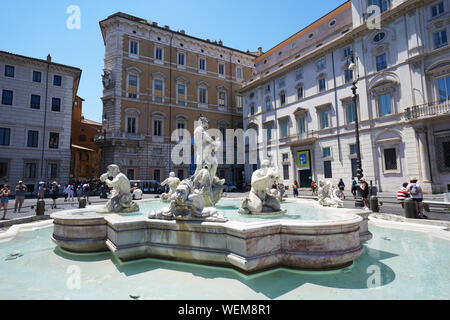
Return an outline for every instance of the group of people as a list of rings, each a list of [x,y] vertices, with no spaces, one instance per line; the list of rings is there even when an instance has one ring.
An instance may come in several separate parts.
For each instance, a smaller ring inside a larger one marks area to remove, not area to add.
[[[23,181],[19,181],[18,185],[15,188],[15,202],[14,213],[18,212],[20,213],[24,202],[27,191],[27,187],[23,183]],[[9,198],[11,194],[11,191],[9,185],[5,184],[1,190],[0,188],[0,209],[3,208],[4,212],[3,216],[1,220],[5,220],[6,218],[9,201]]]
[[[409,183],[405,182],[402,186],[397,193],[397,198],[398,202],[402,205],[402,208],[404,208],[406,199],[411,199],[415,202],[417,215],[419,219],[429,219],[423,212],[423,192],[421,187],[416,178],[412,178]]]

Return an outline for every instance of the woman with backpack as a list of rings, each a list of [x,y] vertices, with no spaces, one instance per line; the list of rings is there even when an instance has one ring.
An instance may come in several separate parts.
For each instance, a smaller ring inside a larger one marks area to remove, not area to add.
[[[407,187],[408,190],[410,195],[410,198],[414,200],[416,204],[416,211],[419,219],[427,219],[428,217],[423,214],[423,192],[421,187],[418,183],[418,179],[416,178],[411,178],[410,183]]]

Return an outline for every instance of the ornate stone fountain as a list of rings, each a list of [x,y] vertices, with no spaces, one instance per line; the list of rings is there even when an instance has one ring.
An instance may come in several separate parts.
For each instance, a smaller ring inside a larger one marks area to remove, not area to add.
[[[344,206],[343,202],[339,197],[339,190],[335,185],[334,187],[331,180],[323,181],[325,180],[320,180],[319,183],[318,194],[318,198],[319,204],[325,207],[343,208]]]

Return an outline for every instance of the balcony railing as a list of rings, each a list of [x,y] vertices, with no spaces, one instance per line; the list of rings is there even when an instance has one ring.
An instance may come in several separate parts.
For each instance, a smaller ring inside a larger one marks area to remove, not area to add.
[[[442,115],[450,114],[450,100],[439,102],[431,102],[426,104],[414,106],[410,108],[406,108],[405,113],[405,119],[410,120],[432,117]]]
[[[143,134],[134,134],[123,132],[114,131],[110,132],[106,132],[106,138],[107,140],[114,139],[127,140],[131,140],[140,141],[145,140],[145,135]],[[94,141],[103,142],[104,137],[102,133],[95,135]]]
[[[295,144],[305,142],[310,142],[315,140],[318,139],[318,132],[313,130],[308,132],[293,134],[295,135],[290,135],[288,138],[288,143],[293,144]]]

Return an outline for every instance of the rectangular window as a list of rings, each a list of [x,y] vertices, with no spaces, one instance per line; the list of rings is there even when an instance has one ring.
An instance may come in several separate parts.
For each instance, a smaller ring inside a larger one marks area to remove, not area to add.
[[[271,100],[269,99],[267,99],[266,102],[266,112],[270,112],[272,108],[271,106],[272,106]]]
[[[279,87],[284,87],[285,85],[285,78],[281,78],[280,80],[279,78]]]
[[[302,135],[306,133],[306,129],[305,118],[298,118],[298,130],[300,135]]]
[[[136,118],[132,117],[128,117],[127,120],[127,133],[134,134],[136,134]]]
[[[374,5],[379,7],[381,13],[385,12],[388,8],[388,0],[369,0],[368,5],[369,6]]]
[[[326,60],[322,59],[318,61],[317,62],[317,70],[321,70],[325,68],[325,61]]]
[[[162,61],[163,59],[163,49],[159,47],[156,47],[155,52],[155,60]]]
[[[13,66],[5,65],[5,77],[14,77],[15,73],[15,67]]]
[[[49,148],[54,149],[58,149],[59,147],[59,133],[50,132],[49,141]]]
[[[450,141],[445,141],[447,142],[443,142],[443,146],[444,162],[446,168],[450,168]]]
[[[332,177],[332,162],[330,161],[324,161],[324,178],[327,179],[331,179]]]
[[[183,66],[185,65],[185,54],[183,53],[178,53],[178,65]]]
[[[449,76],[442,78],[438,79],[438,87],[439,101],[440,103],[450,100],[450,76]]]
[[[138,55],[138,42],[134,41],[130,41],[130,54],[137,55]]]
[[[12,105],[13,103],[13,91],[7,90],[3,90],[2,93],[2,104],[5,105]]]
[[[270,125],[266,127],[267,131],[267,141],[271,141],[272,139],[272,126]]]
[[[158,137],[162,136],[162,120],[157,119],[155,120],[154,121],[154,136],[158,136]]]
[[[219,73],[219,75],[225,75],[225,65],[220,63],[219,63],[218,67]]]
[[[126,171],[126,175],[129,180],[135,180],[135,169],[127,169]]]
[[[331,157],[331,147],[327,147],[322,149],[323,151],[323,158]]]
[[[391,148],[389,149],[384,149],[384,153],[385,167],[386,170],[397,170],[397,157],[396,150],[395,148]]]
[[[282,121],[280,122],[281,132],[281,138],[287,138],[288,134],[288,125],[287,121]]]
[[[351,47],[347,47],[343,49],[343,53],[345,59],[346,58],[350,57],[351,51]]]
[[[444,11],[444,4],[445,3],[441,2],[437,4],[432,6],[431,9],[431,13],[432,17],[435,17],[443,13]]]
[[[40,101],[41,97],[38,95],[31,95],[31,99],[30,106],[32,109],[40,109]]]
[[[236,71],[236,78],[238,79],[242,79],[242,68],[237,68]]]
[[[289,155],[288,153],[284,153],[283,155],[282,153],[282,161],[285,162],[289,162]]]
[[[350,144],[349,148],[350,150],[350,155],[355,155],[357,154],[356,149],[356,144]]]
[[[37,71],[33,71],[33,82],[37,82],[39,83],[41,82],[42,74],[41,72]]]
[[[290,176],[289,178],[289,165],[283,165],[283,176],[284,180],[289,180]]]
[[[9,128],[0,128],[0,145],[5,146],[9,146],[10,144],[10,135],[11,129]]]
[[[27,147],[33,148],[37,148],[38,147],[38,143],[39,131],[29,130],[28,132]]]
[[[204,88],[199,88],[199,103],[204,104],[208,103],[206,102],[207,90]]]
[[[384,54],[377,56],[376,59],[377,71],[379,71],[387,68],[387,60],[385,52]]]
[[[161,180],[161,170],[159,169],[155,169],[153,173],[153,179],[156,181],[160,182]]]
[[[0,180],[8,180],[8,163],[6,162],[0,162]]]
[[[434,48],[435,49],[445,46],[448,44],[447,34],[446,30],[442,30],[433,34]]]
[[[345,83],[348,83],[353,81],[353,70],[347,70],[346,68],[345,73]]]
[[[286,103],[286,97],[285,93],[281,93],[280,96],[281,105],[284,106]]]
[[[250,114],[253,115],[255,114],[255,109],[254,105],[251,105],[250,108]]]
[[[25,163],[25,177],[28,179],[35,179],[37,176],[37,164],[35,163]]]
[[[218,97],[218,103],[219,107],[225,107],[226,97],[226,93],[224,92],[219,92]]]
[[[346,118],[347,124],[350,124],[355,122],[355,108],[353,103],[347,103],[345,106]]]
[[[319,88],[319,92],[322,92],[326,90],[326,83],[325,79],[319,79],[318,82]]]
[[[267,85],[265,89],[266,93],[270,92],[270,85],[271,84]]]
[[[137,97],[137,91],[138,81],[138,77],[134,75],[128,75],[128,85],[127,89],[128,93],[128,98],[132,98],[136,99]]]
[[[325,129],[329,127],[329,112],[328,110],[320,113],[320,119],[321,129]]]
[[[303,87],[297,87],[297,96],[298,100],[299,100],[303,98],[303,94],[304,92]]]
[[[237,99],[236,107],[238,108],[242,108],[243,106],[243,97],[239,95],[235,98]]]
[[[181,105],[185,105],[185,101],[186,87],[184,84],[178,84],[177,86],[178,104]]]
[[[58,175],[57,169],[58,171],[58,165],[54,163],[52,163],[48,165],[48,178],[51,179],[56,179]]]
[[[62,84],[62,77],[58,75],[54,75],[53,84],[55,86],[61,86]]]
[[[389,93],[382,95],[379,96],[379,111],[380,117],[387,115],[392,114],[391,99],[391,94]]]
[[[60,112],[61,110],[61,99],[59,98],[52,98],[52,106],[51,110],[56,112]]]
[[[163,82],[160,80],[154,80],[154,101],[156,102],[160,102],[160,104],[163,100]]]
[[[303,71],[300,69],[296,71],[296,80],[304,78],[303,77]]]
[[[202,58],[200,58],[199,61],[199,70],[206,71],[206,60]]]

